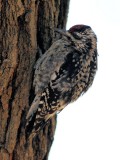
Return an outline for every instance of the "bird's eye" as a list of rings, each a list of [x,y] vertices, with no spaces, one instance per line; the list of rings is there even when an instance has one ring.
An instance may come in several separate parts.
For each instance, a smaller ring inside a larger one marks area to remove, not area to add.
[[[78,40],[82,39],[81,38],[80,34],[76,32],[74,32],[73,35],[74,38]]]

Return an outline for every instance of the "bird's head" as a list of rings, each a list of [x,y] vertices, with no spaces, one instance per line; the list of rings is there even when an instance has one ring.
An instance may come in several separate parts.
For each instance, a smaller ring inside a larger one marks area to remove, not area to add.
[[[92,30],[90,26],[85,25],[81,24],[82,25],[75,25],[73,26],[68,30],[67,31],[62,29],[55,29],[55,31],[69,38],[70,36],[71,38],[71,34],[75,39],[79,39],[77,40],[81,39],[82,36],[87,35],[90,33],[91,33]]]
[[[82,25],[76,25],[72,26],[69,30],[65,31],[67,30],[57,29],[55,29],[55,31],[61,34],[65,37],[67,37],[70,41],[71,42],[75,45],[75,48],[79,50],[79,47],[80,49],[83,45],[86,48],[89,43],[90,46],[94,45],[96,45],[96,43],[97,39],[95,34],[92,30],[90,26],[85,25],[81,24]],[[88,47],[90,48],[92,47]]]

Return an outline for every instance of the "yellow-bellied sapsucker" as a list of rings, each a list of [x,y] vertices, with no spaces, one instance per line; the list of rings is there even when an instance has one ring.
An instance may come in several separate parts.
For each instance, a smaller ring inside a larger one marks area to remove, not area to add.
[[[53,43],[52,45],[37,62],[35,68],[34,82],[33,84],[35,88],[35,97],[27,115],[26,132],[28,136],[32,133],[36,133],[39,130],[43,128],[48,120],[54,115],[65,107],[70,103],[76,100],[81,95],[86,92],[93,82],[96,73],[97,67],[97,40],[96,36],[91,27],[84,25],[76,25],[72,27],[67,31],[63,31],[57,28],[57,32],[63,35],[62,38]]]

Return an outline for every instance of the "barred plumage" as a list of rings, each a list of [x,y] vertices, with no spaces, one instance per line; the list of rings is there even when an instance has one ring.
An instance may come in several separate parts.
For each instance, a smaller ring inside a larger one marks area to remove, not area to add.
[[[52,44],[52,46],[45,53],[42,58],[37,61],[35,68],[34,82],[33,84],[35,88],[35,93],[36,95],[34,100],[27,115],[26,134],[28,137],[31,133],[35,133],[39,130],[42,129],[48,120],[59,111],[60,111],[71,102],[75,101],[79,96],[86,92],[93,82],[94,77],[97,69],[97,40],[96,36],[92,30],[91,27],[83,25],[77,25],[72,27],[68,31],[64,31],[57,29],[56,31],[63,35],[63,37]]]

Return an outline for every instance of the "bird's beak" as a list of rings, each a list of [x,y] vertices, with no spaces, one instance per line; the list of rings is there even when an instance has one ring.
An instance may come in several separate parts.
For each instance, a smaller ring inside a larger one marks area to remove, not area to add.
[[[68,32],[66,30],[55,28],[54,31],[59,33],[67,37],[68,37]]]

